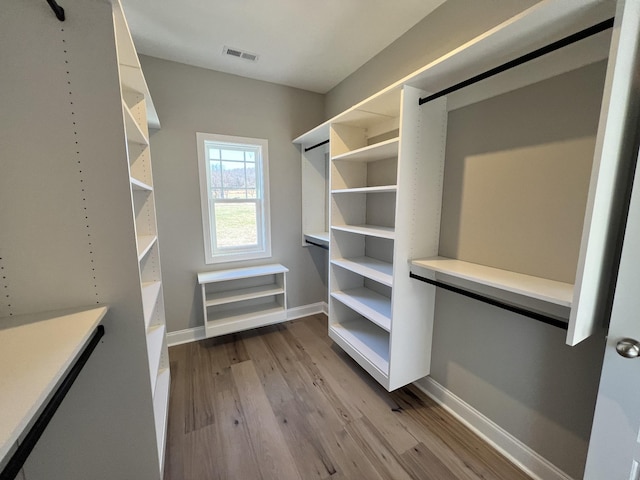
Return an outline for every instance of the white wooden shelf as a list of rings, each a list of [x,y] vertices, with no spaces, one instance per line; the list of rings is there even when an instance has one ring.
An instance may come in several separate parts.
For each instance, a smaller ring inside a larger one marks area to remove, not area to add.
[[[133,190],[136,191],[153,191],[153,187],[152,186],[133,177],[130,177],[130,182]]]
[[[384,385],[388,385],[389,365],[389,334],[366,319],[360,318],[345,321],[341,323],[334,323],[329,326],[329,335],[335,341],[375,378]]]
[[[0,326],[0,464],[24,432],[31,426],[32,422],[41,412],[50,396],[81,353],[107,311],[107,306],[94,309],[47,313],[1,318]]]
[[[222,292],[208,293],[205,301],[207,306],[208,307],[237,302],[282,294],[284,294],[284,288],[275,284],[267,284],[269,285],[264,285]]]
[[[396,157],[398,156],[399,138],[396,138],[385,141],[364,147],[331,157],[333,161],[344,161],[367,162],[371,162]]]
[[[201,286],[205,332],[207,337],[217,336],[284,321],[287,319],[286,278],[287,268],[279,264],[272,264],[261,266],[229,269],[197,274],[198,282]]]
[[[329,245],[330,237],[329,232],[320,232],[316,233],[306,233],[303,235],[304,239],[316,244],[327,247],[328,249]]]
[[[124,114],[125,126],[126,137],[128,142],[131,142],[146,146],[148,146],[149,142],[147,136],[143,132],[138,124],[134,118],[131,111],[123,99],[122,102],[122,106]]]
[[[199,284],[222,282],[262,276],[279,274],[289,272],[288,268],[278,264],[270,264],[261,266],[230,269],[221,270],[217,271],[200,273],[197,276]]]
[[[163,464],[164,458],[167,432],[169,395],[170,389],[170,372],[169,368],[162,368],[158,373],[154,394],[153,403],[158,453],[158,457]]]
[[[381,238],[390,239],[395,239],[395,229],[392,227],[386,227],[371,225],[332,225],[332,230],[342,231]]]
[[[143,308],[145,323],[145,327],[148,328],[150,324],[150,320],[156,307],[161,289],[161,281],[152,281],[150,282],[143,282],[141,285]]]
[[[377,186],[367,187],[351,188],[331,190],[333,194],[354,193],[394,193],[398,190],[396,185],[387,185],[385,186]]]
[[[150,251],[157,240],[157,235],[142,235],[137,237],[138,260],[141,261]]]
[[[391,328],[391,299],[375,292],[367,288],[362,287],[360,288],[332,292],[331,296],[380,327],[389,332]]]
[[[457,278],[481,285],[539,300],[553,304],[568,307],[572,307],[573,292],[574,286],[570,284],[513,272],[444,257],[425,258],[411,261],[411,268],[412,272],[423,277],[432,278],[435,273],[435,278],[440,278],[444,275],[450,278]]]
[[[230,310],[226,310],[222,312],[216,312],[208,315],[205,325],[206,337],[218,336],[286,321],[286,309],[282,306],[275,302],[271,302],[255,305],[241,306]]]
[[[332,264],[343,268],[373,280],[387,286],[392,286],[393,282],[393,264],[365,256],[352,258],[340,258],[331,260]]]
[[[166,326],[163,324],[151,326],[151,327],[147,329],[147,351],[149,363],[150,378],[152,390],[155,395],[155,388],[157,384],[157,379],[160,368],[160,363],[166,332]]]

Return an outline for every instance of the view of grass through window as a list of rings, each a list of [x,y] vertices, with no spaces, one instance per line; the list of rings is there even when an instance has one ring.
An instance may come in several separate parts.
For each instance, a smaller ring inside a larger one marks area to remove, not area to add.
[[[215,205],[216,227],[215,237],[218,248],[233,247],[238,247],[256,245],[258,240],[257,233],[256,205],[244,203],[218,203]]]

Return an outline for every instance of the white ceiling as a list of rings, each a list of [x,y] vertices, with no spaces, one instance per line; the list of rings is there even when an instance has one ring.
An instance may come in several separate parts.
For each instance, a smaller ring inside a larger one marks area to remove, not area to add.
[[[324,94],[403,34],[446,0],[178,0],[122,0],[123,7],[139,53],[192,65],[295,87]],[[233,47],[260,55],[256,63],[222,54],[224,46]]]

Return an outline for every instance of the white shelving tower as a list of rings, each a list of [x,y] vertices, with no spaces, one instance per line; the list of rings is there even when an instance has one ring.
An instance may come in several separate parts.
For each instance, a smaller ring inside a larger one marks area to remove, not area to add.
[[[425,93],[410,86],[387,91],[333,119],[330,128],[331,168],[330,172],[331,200],[330,222],[329,335],[381,384],[390,391],[429,374],[431,353],[424,347],[431,344],[433,317],[424,313],[433,310],[434,295],[424,287],[410,280],[407,260],[417,255],[435,254],[438,245],[445,135],[443,127],[446,123],[444,102],[437,102],[428,109],[418,109],[418,98]]]
[[[84,308],[110,307],[102,322],[106,331],[24,466],[24,474],[29,480],[83,478],[102,480],[118,478],[162,479],[169,386],[169,376],[162,290],[148,127],[160,127],[119,1],[69,0],[64,2],[66,21],[58,21],[46,2],[9,2],[0,19],[0,30],[11,40],[0,45],[4,68],[0,69],[2,116],[0,128],[2,151],[2,173],[0,179],[0,279],[3,295],[0,301],[0,318]]]
[[[166,441],[166,434],[170,377],[160,260],[149,138],[149,125],[159,128],[159,123],[121,5],[117,0],[114,4],[114,20],[120,79],[130,181],[138,257],[140,289],[142,300],[150,383],[153,399],[153,409],[159,461],[162,472]]]

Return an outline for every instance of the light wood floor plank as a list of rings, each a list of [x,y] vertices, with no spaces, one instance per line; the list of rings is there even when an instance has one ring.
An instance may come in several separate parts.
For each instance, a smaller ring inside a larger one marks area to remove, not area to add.
[[[414,386],[408,386],[389,394],[328,338],[325,315],[316,315],[294,321],[170,348],[170,362],[172,375],[165,480],[293,480],[531,480],[527,476]]]
[[[252,445],[256,455],[261,476],[264,480],[293,480],[302,478],[296,468],[291,453],[287,447],[271,406],[262,386],[254,367],[253,360],[232,364],[231,369],[234,381],[240,397],[240,402],[246,417],[253,420],[247,423]]]

